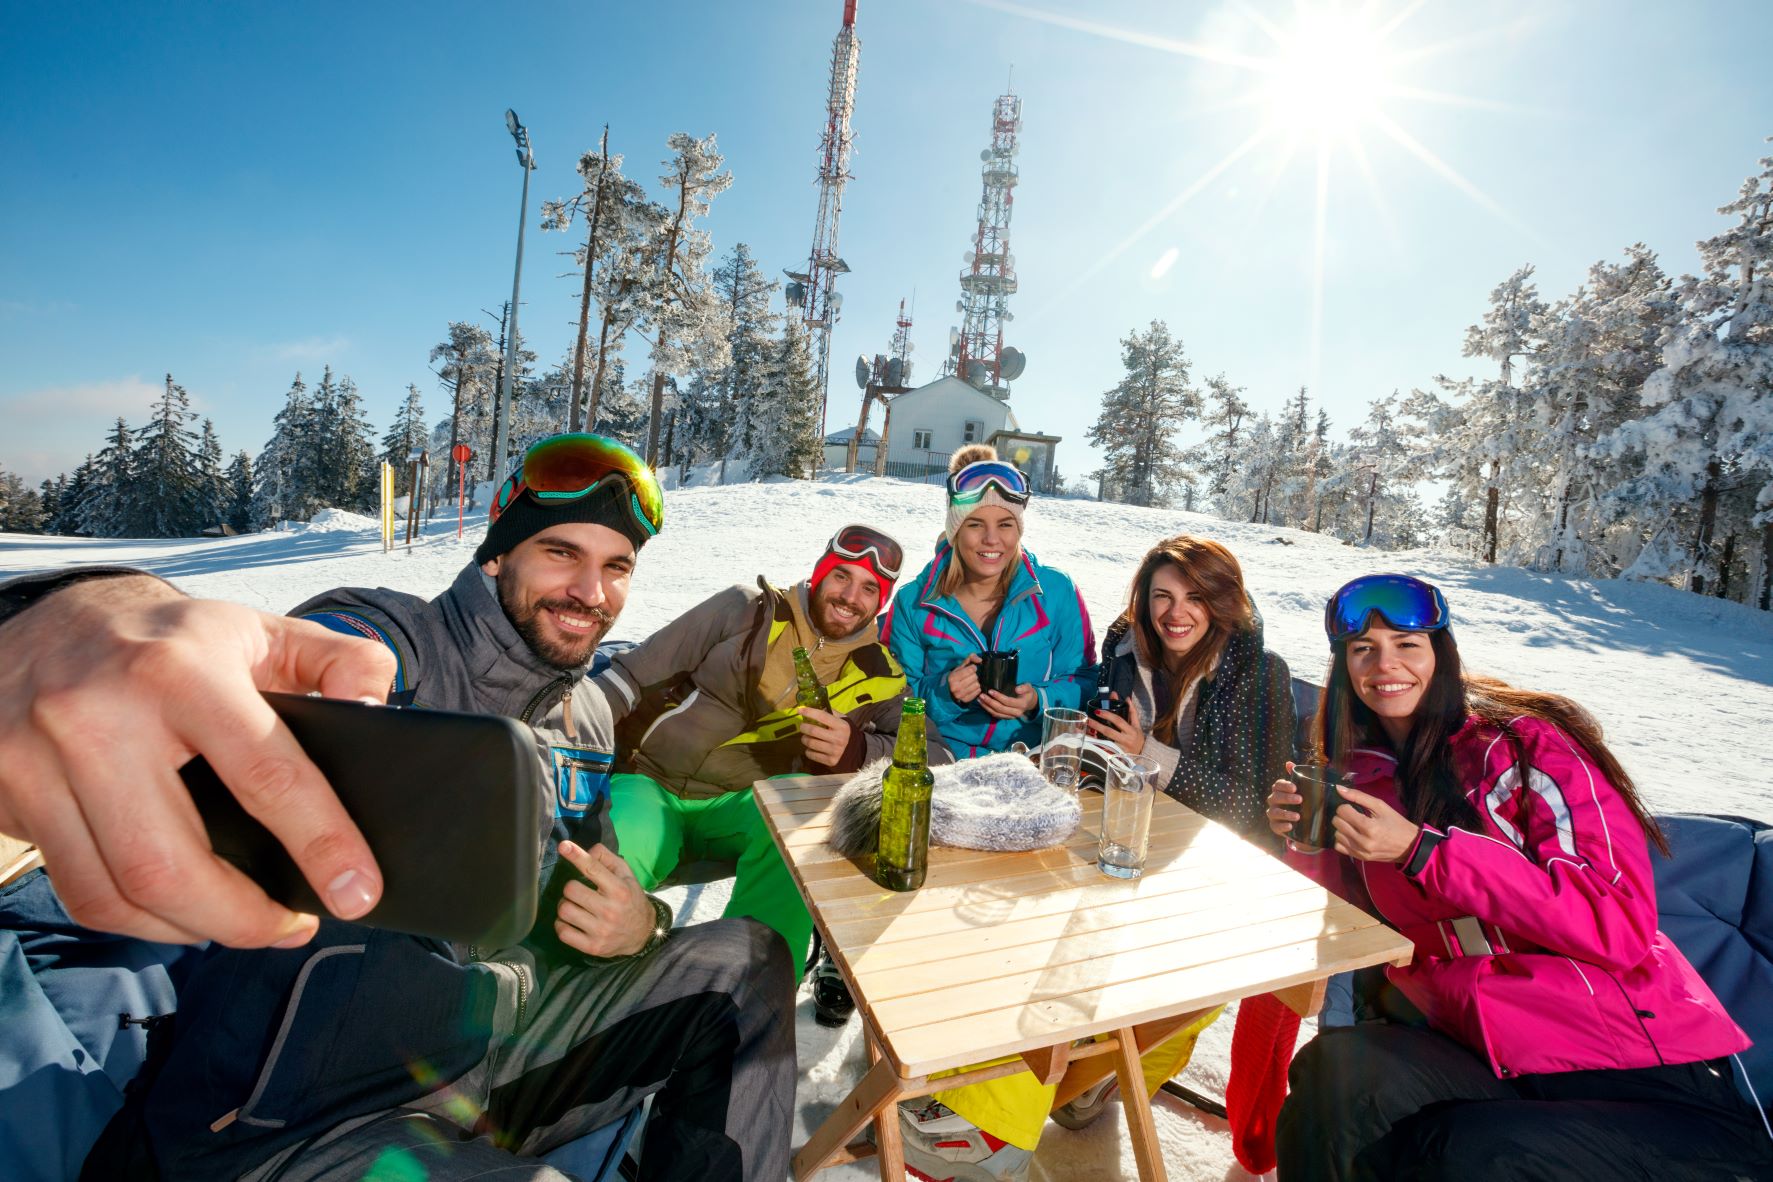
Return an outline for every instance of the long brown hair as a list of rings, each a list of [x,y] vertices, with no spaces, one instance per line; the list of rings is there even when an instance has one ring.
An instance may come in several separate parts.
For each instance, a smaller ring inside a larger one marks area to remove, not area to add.
[[[1252,628],[1254,618],[1237,559],[1226,547],[1215,541],[1184,534],[1161,540],[1144,556],[1133,580],[1128,606],[1122,617],[1130,626],[1139,658],[1155,675],[1168,678],[1172,692],[1163,718],[1153,720],[1152,732],[1160,741],[1174,745],[1176,725],[1188,686],[1214,667],[1231,633]],[[1158,633],[1150,619],[1151,584],[1158,570],[1171,565],[1202,596],[1210,622],[1206,634],[1184,655],[1178,667],[1172,669]]]
[[[1524,715],[1552,723],[1568,734],[1620,794],[1652,843],[1664,856],[1670,852],[1664,835],[1642,801],[1631,778],[1606,745],[1600,724],[1581,704],[1560,695],[1523,689],[1495,678],[1465,672],[1450,629],[1427,633],[1435,658],[1435,669],[1401,749],[1393,749],[1398,759],[1397,783],[1404,815],[1416,823],[1477,829],[1482,821],[1452,765],[1450,740],[1473,716],[1509,737],[1524,785],[1526,780],[1525,754],[1510,724]],[[1356,746],[1393,747],[1375,715],[1355,693],[1347,667],[1347,640],[1333,644],[1331,664],[1315,722],[1315,741],[1328,762],[1335,764]]]

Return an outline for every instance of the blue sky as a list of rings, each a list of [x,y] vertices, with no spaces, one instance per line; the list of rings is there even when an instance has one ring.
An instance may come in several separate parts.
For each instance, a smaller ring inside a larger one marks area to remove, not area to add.
[[[1222,371],[1268,409],[1308,382],[1341,433],[1375,396],[1471,370],[1458,348],[1491,288],[1521,263],[1537,264],[1542,294],[1568,293],[1591,263],[1642,239],[1680,274],[1773,135],[1773,6],[1762,3],[1308,3],[861,1],[854,179],[846,192],[840,251],[853,267],[833,348],[832,426],[856,415],[850,358],[885,348],[900,297],[915,296],[918,380],[937,374],[974,220],[991,104],[1012,66],[1025,117],[1012,239],[1021,285],[1008,340],[1030,356],[1010,402],[1024,427],[1061,434],[1060,468],[1078,476],[1097,465],[1082,437],[1120,371],[1118,338],[1158,317],[1185,341],[1198,379]],[[216,422],[226,448],[259,451],[293,374],[332,365],[358,382],[379,434],[411,381],[435,420],[447,404],[426,357],[451,320],[476,318],[508,297],[520,177],[501,113],[514,106],[534,133],[540,167],[532,187],[522,327],[546,363],[568,348],[577,292],[557,254],[569,240],[535,229],[539,199],[574,192],[573,162],[607,122],[630,175],[653,177],[670,131],[715,132],[736,180],[707,221],[718,251],[745,240],[771,273],[804,262],[815,209],[813,178],[829,52],[842,0],[715,4],[39,4],[0,0],[0,425],[0,465],[35,480],[79,462],[118,413],[138,423],[168,370]],[[1348,68],[1389,24],[1366,76],[1388,78],[1393,93],[1370,97]],[[1285,100],[1249,99],[1281,76],[1305,82]],[[1304,24],[1308,49],[1265,71]],[[1319,138],[1327,145],[1320,232]]]

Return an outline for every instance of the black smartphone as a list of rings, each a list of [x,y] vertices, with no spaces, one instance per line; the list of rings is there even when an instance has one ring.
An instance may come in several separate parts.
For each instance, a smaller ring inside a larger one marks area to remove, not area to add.
[[[533,925],[537,904],[543,776],[531,731],[513,719],[498,716],[382,706],[267,692],[266,699],[328,781],[369,844],[385,879],[381,901],[358,923],[496,948],[516,943]],[[241,806],[202,756],[180,769],[217,854],[237,867],[283,906],[323,915],[329,914],[277,838]]]

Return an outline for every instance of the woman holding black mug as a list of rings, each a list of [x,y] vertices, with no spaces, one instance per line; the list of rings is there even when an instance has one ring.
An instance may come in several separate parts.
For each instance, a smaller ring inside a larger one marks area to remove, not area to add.
[[[1022,545],[1024,517],[1031,493],[1025,476],[987,445],[970,445],[953,454],[947,486],[946,526],[934,558],[916,577],[901,586],[884,627],[892,655],[902,664],[913,695],[926,700],[928,715],[958,759],[1007,750],[1018,740],[1031,748],[1041,741],[1043,710],[1052,707],[1080,707],[1094,662],[1094,636],[1081,598],[1068,575],[1038,562]]]
[[[1180,535],[1158,542],[1143,558],[1134,578],[1128,607],[1107,630],[1095,696],[1090,702],[1090,730],[1128,752],[1150,754],[1160,765],[1160,784],[1174,799],[1264,845],[1273,846],[1264,810],[1269,785],[1282,774],[1293,751],[1294,715],[1289,668],[1282,658],[1264,647],[1262,622],[1246,592],[1239,562],[1225,546],[1209,539]]]
[[[1773,1178],[1773,1129],[1734,1090],[1731,1058],[1749,1042],[1682,954],[1660,931],[1649,847],[1668,852],[1662,835],[1589,713],[1568,699],[1464,673],[1440,590],[1406,575],[1354,579],[1335,594],[1325,612],[1333,659],[1316,726],[1322,750],[1342,776],[1331,851],[1290,849],[1287,860],[1328,888],[1378,915],[1415,942],[1412,964],[1388,969],[1373,1008],[1387,1019],[1323,1031],[1294,1058],[1276,1142],[1280,1179]],[[1290,835],[1301,798],[1287,779],[1275,780],[1267,809],[1274,833]]]

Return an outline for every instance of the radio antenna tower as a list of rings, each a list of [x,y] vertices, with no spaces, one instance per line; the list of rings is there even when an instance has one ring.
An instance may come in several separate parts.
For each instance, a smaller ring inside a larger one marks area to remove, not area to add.
[[[1027,360],[1021,351],[1003,345],[1003,323],[1013,320],[1006,301],[1018,288],[1009,234],[1014,189],[1018,182],[1018,133],[1021,127],[1021,99],[1008,92],[995,99],[990,146],[981,151],[983,188],[974,243],[963,257],[969,268],[960,275],[962,295],[955,308],[963,315],[960,329],[951,332],[950,353],[943,374],[958,376],[970,384],[1003,400],[1009,397],[1008,383],[1021,376]]]
[[[817,386],[821,398],[820,439],[825,435],[831,330],[839,314],[843,298],[835,289],[836,277],[851,270],[837,253],[842,190],[850,175],[848,171],[852,142],[851,119],[860,46],[855,30],[857,0],[844,0],[842,23],[833,43],[826,122],[820,149],[818,212],[808,264],[803,272],[785,271],[791,281],[784,292],[790,309],[797,309],[808,329]]]

